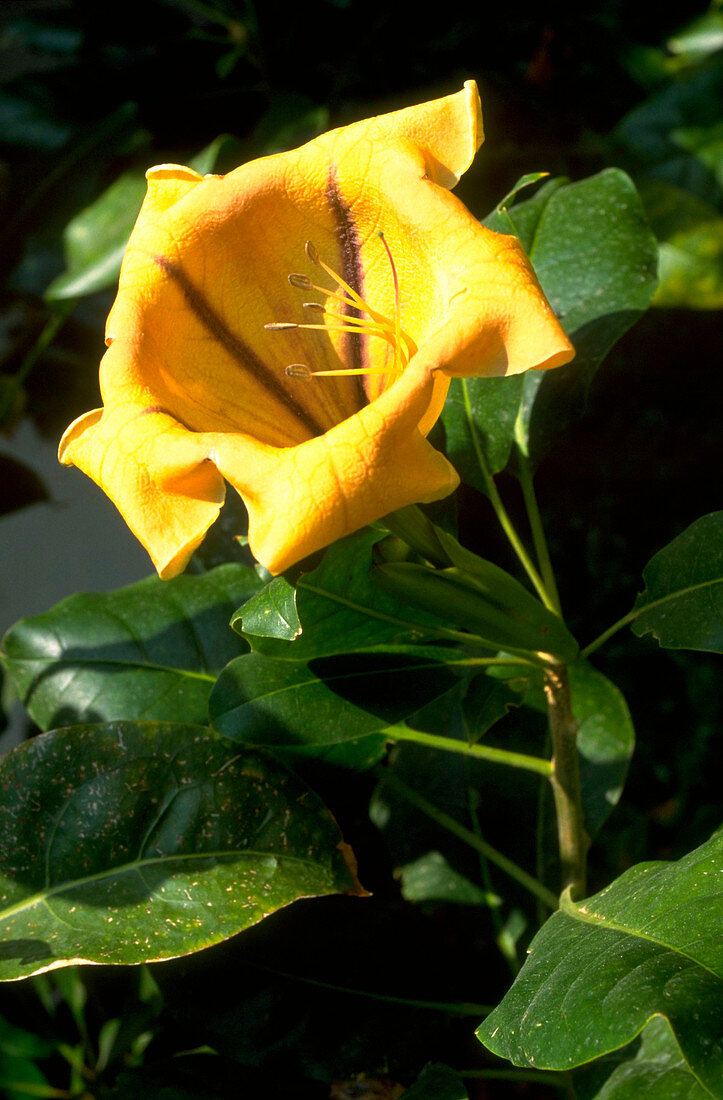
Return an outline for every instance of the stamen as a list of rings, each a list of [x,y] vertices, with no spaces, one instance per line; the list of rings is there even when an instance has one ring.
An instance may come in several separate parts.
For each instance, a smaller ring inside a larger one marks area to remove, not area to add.
[[[382,338],[391,346],[393,354],[392,363],[385,366],[315,371],[302,364],[291,364],[284,369],[288,377],[307,380],[313,377],[338,377],[354,375],[386,376],[393,380],[403,372],[416,349],[414,343],[401,327],[400,292],[398,277],[392,254],[382,231],[376,234],[382,242],[391,268],[394,291],[394,311],[392,319],[371,308],[361,296],[322,260],[312,241],[305,242],[305,253],[310,262],[320,267],[337,284],[333,289],[313,283],[305,274],[295,272],[288,275],[289,284],[301,290],[313,290],[324,296],[325,302],[304,301],[302,309],[324,316],[323,323],[272,322],[263,326],[270,331],[286,331],[300,329],[351,333]]]

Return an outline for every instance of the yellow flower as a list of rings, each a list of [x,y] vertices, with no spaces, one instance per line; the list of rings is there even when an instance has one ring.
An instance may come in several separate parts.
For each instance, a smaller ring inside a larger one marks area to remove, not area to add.
[[[437,500],[457,487],[457,473],[424,438],[441,411],[451,376],[496,376],[558,366],[574,356],[515,237],[490,233],[449,193],[483,141],[477,87],[470,81],[455,95],[331,131],[296,150],[248,163],[225,176],[201,176],[187,168],[167,164],[148,171],[148,192],[126,252],[116,301],[109,317],[100,378],[104,407],[81,416],[68,428],[60,444],[60,462],[80,467],[109,495],[148,552],[162,578],[180,573],[219,512],[227,480],[242,496],[248,510],[251,552],[272,572],[279,572],[316,550],[406,504]]]

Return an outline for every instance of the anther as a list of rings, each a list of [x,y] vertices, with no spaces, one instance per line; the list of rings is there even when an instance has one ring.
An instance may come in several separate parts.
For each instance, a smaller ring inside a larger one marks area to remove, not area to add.
[[[310,279],[305,275],[298,273],[292,273],[288,275],[288,282],[293,286],[302,289],[313,289]]]
[[[299,327],[298,323],[286,322],[276,322],[272,323],[267,323],[263,326],[266,330],[275,331],[279,331],[295,329]]]
[[[316,313],[323,314],[327,312],[325,307],[322,303],[314,302],[304,302],[302,304],[303,308],[309,311]]]
[[[305,251],[308,259],[315,264],[319,264],[320,260],[318,252],[316,248],[310,240],[307,240],[305,246]]]
[[[286,376],[292,378],[307,380],[312,378],[312,373],[309,368],[302,364],[290,364],[285,369]]]

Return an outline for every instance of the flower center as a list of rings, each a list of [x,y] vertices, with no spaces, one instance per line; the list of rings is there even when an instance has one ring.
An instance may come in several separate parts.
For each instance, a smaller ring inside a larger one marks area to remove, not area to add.
[[[315,291],[324,296],[325,302],[309,301],[303,303],[303,309],[324,319],[317,323],[272,322],[263,326],[269,331],[301,329],[324,331],[328,333],[341,332],[381,338],[389,344],[392,350],[392,361],[383,366],[311,371],[306,365],[298,363],[288,365],[285,369],[287,377],[308,380],[317,377],[342,377],[356,375],[389,376],[392,382],[401,375],[416,350],[415,342],[401,329],[399,283],[395,264],[385,237],[381,231],[376,233],[385,250],[391,269],[394,288],[394,312],[391,318],[375,310],[321,258],[312,242],[306,241],[305,252],[310,262],[322,268],[335,285],[327,287],[316,284],[305,275],[292,272],[288,277],[289,283],[297,289]]]

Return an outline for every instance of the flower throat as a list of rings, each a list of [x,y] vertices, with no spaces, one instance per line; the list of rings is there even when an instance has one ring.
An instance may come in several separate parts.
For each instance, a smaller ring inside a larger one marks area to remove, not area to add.
[[[315,377],[342,377],[358,375],[388,376],[393,383],[402,373],[416,350],[413,340],[401,329],[399,283],[395,263],[384,235],[380,230],[377,234],[385,250],[391,269],[394,287],[394,315],[390,318],[373,309],[355,290],[321,259],[317,250],[310,240],[305,243],[305,252],[310,262],[319,267],[333,280],[335,287],[325,287],[312,282],[305,274],[293,273],[288,276],[289,283],[297,289],[317,291],[325,297],[325,302],[303,302],[303,309],[324,319],[318,323],[273,322],[263,326],[269,331],[282,331],[300,329],[352,333],[363,336],[374,336],[384,340],[391,346],[393,355],[391,363],[376,367],[346,368],[315,371],[301,363],[289,364],[284,372],[290,378],[309,380]],[[354,313],[344,312],[350,308]]]

